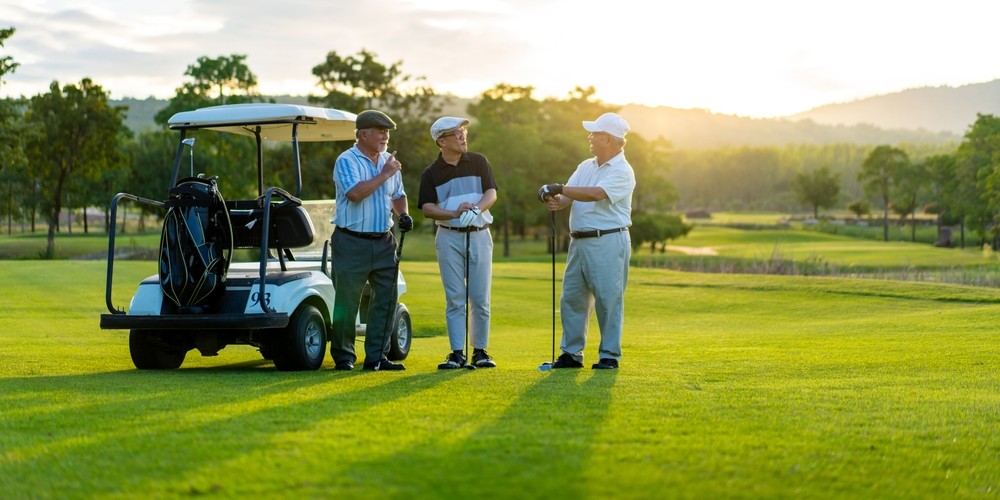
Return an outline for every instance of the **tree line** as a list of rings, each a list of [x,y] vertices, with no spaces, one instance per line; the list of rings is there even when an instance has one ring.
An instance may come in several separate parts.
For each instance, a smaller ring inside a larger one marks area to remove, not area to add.
[[[47,92],[27,98],[5,98],[0,106],[0,130],[6,147],[0,152],[0,181],[6,198],[0,209],[10,233],[15,222],[35,227],[37,217],[49,224],[46,256],[52,257],[62,211],[75,208],[106,207],[117,192],[128,192],[145,198],[164,199],[177,149],[177,134],[167,129],[167,121],[176,112],[216,105],[267,101],[257,90],[257,77],[246,64],[246,56],[237,54],[217,57],[202,56],[188,66],[174,96],[154,118],[159,128],[136,134],[123,125],[128,107],[110,105],[106,90],[88,78],[65,85],[53,80]],[[511,238],[528,238],[537,227],[548,228],[548,213],[537,200],[537,187],[545,183],[566,181],[578,163],[591,155],[581,122],[618,109],[594,99],[594,88],[576,88],[564,99],[535,99],[532,87],[499,84],[485,91],[466,111],[474,123],[470,132],[470,149],[484,153],[490,159],[502,195],[495,209],[505,255],[509,255]],[[356,55],[342,55],[332,51],[311,70],[324,94],[309,96],[310,103],[356,112],[372,108],[384,109],[398,124],[389,145],[403,164],[404,186],[415,204],[421,171],[437,157],[438,149],[429,136],[429,125],[440,116],[442,99],[424,79],[404,73],[401,62],[387,64],[363,49]],[[633,234],[635,245],[674,238],[689,229],[678,216],[667,213],[677,196],[666,177],[666,153],[671,145],[662,139],[650,141],[631,133],[626,153],[636,171],[635,218],[651,220],[639,234]],[[218,176],[224,195],[231,199],[257,196],[257,178],[247,173],[256,163],[256,145],[239,136],[198,131],[191,152],[194,172]],[[354,143],[302,143],[303,199],[334,198],[332,168],[338,154]],[[265,185],[294,186],[290,144],[268,148]],[[18,65],[8,56],[0,58],[0,79],[16,70]],[[0,32],[0,47],[16,30],[10,27]],[[107,207],[103,232],[111,226]],[[84,232],[90,231],[84,216]]]
[[[635,246],[650,243],[651,249],[692,229],[676,213],[695,208],[738,211],[769,210],[796,212],[808,207],[818,217],[820,209],[848,208],[860,216],[877,207],[887,225],[890,211],[913,220],[919,211],[935,214],[941,225],[960,225],[963,246],[967,229],[983,240],[997,240],[995,214],[1000,213],[998,148],[1000,124],[992,115],[980,115],[959,144],[914,144],[888,145],[842,144],[676,149],[665,138],[648,139],[631,132],[625,152],[636,173],[632,238]],[[165,198],[177,148],[177,135],[165,126],[174,113],[213,105],[265,101],[243,54],[217,57],[202,56],[186,68],[176,93],[155,117],[158,128],[136,134],[123,125],[128,108],[110,105],[105,89],[88,78],[68,85],[53,81],[46,94],[0,100],[0,187],[5,195],[0,210],[10,234],[15,222],[35,227],[37,217],[49,224],[47,255],[52,256],[62,210],[105,206],[117,191],[154,199]],[[581,122],[618,108],[595,99],[593,87],[577,87],[561,99],[536,99],[533,87],[498,83],[468,104],[466,115],[471,118],[470,149],[484,153],[492,163],[502,196],[494,209],[505,256],[512,238],[527,238],[548,230],[548,214],[535,198],[538,185],[565,181],[578,163],[590,155]],[[415,203],[420,173],[439,153],[428,135],[429,126],[441,113],[443,98],[423,78],[404,73],[401,62],[385,64],[373,53],[363,50],[350,56],[331,51],[311,71],[323,93],[309,96],[310,103],[357,112],[374,107],[386,111],[398,124],[389,145],[403,164],[404,186]],[[244,138],[209,132],[195,132],[194,171],[219,176],[224,194],[231,199],[256,196],[257,180],[246,172],[256,161],[256,146]],[[351,142],[302,144],[303,198],[333,198],[332,170],[335,159]],[[288,144],[269,149],[266,184],[295,185]],[[20,64],[0,52],[0,85]],[[0,50],[15,28],[0,29]],[[560,227],[566,228],[566,214],[560,213]],[[104,231],[110,226],[106,207]]]
[[[891,214],[911,224],[911,240],[915,240],[916,221],[919,214],[931,214],[938,226],[957,226],[960,231],[960,246],[965,247],[970,234],[981,243],[988,242],[996,246],[1000,238],[1000,193],[1000,118],[980,113],[959,144],[918,144],[884,145],[845,144],[819,145],[790,145],[783,147],[733,147],[672,151],[668,178],[680,194],[676,210],[709,209],[732,211],[777,211],[793,213],[807,207],[818,218],[822,209],[848,209],[857,217],[870,215],[873,210],[880,211],[883,239],[887,240]]]

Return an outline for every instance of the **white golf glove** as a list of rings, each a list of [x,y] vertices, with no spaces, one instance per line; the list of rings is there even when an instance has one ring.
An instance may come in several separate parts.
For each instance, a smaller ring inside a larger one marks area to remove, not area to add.
[[[472,208],[462,213],[462,214],[459,218],[459,227],[467,227],[472,224],[475,219],[480,215],[480,211],[477,206]]]

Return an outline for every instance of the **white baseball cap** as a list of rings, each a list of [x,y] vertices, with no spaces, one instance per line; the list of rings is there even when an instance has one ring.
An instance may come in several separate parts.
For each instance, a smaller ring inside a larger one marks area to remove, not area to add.
[[[466,118],[450,117],[442,117],[435,121],[430,128],[430,133],[433,140],[435,141],[448,133],[453,131],[461,127],[467,126],[470,122]]]
[[[590,132],[602,132],[607,133],[620,139],[624,139],[626,134],[630,129],[628,123],[618,115],[613,113],[605,113],[594,121],[582,121],[583,127]]]

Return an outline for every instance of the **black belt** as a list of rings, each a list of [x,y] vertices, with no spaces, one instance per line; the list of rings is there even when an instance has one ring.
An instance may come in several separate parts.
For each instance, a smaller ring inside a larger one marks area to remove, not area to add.
[[[355,237],[365,239],[376,240],[384,238],[388,232],[377,233],[369,232],[359,232],[351,230],[341,227],[337,227],[336,231]]]
[[[480,227],[476,226],[456,227],[447,226],[439,225],[439,227],[445,228],[454,231],[463,233],[474,232],[483,230],[488,229],[489,225],[487,225]]]
[[[615,229],[601,230],[587,231],[571,232],[570,236],[576,239],[599,237],[603,235],[617,233],[628,230],[628,227],[613,228]]]

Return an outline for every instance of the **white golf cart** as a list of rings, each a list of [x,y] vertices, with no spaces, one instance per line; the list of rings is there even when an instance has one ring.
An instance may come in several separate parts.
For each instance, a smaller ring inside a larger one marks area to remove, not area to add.
[[[330,276],[329,239],[334,201],[300,201],[302,183],[298,144],[305,141],[353,141],[355,114],[338,110],[286,104],[240,104],[218,106],[177,113],[169,121],[169,127],[180,132],[167,201],[156,201],[121,192],[112,199],[106,290],[108,313],[101,316],[101,329],[128,329],[131,359],[138,369],[176,369],[182,364],[187,352],[195,348],[204,356],[214,356],[228,344],[247,344],[257,347],[264,358],[272,360],[278,370],[317,370],[322,364],[331,330],[335,290]],[[124,199],[159,207],[166,211],[158,274],[141,281],[127,312],[112,305],[117,205]],[[215,178],[193,177],[193,138],[188,138],[188,131],[203,129],[248,136],[257,142],[258,198],[250,200],[221,200],[224,181],[217,187]],[[294,195],[276,186],[263,186],[265,141],[291,141],[296,181]],[[404,304],[398,302],[393,321],[389,360],[403,360],[408,355],[412,337],[410,316]],[[259,250],[259,262],[230,262],[234,249]],[[163,243],[177,235],[202,237],[202,241],[177,249]],[[186,148],[192,148],[192,177],[178,180]],[[357,333],[364,336],[368,299],[367,287],[356,322]],[[217,205],[194,200],[190,194],[216,193]],[[396,279],[399,296],[407,290],[402,274]],[[172,217],[171,211],[188,207],[189,215]],[[178,287],[186,289],[185,300],[178,300]],[[206,274],[194,273],[199,266]]]

